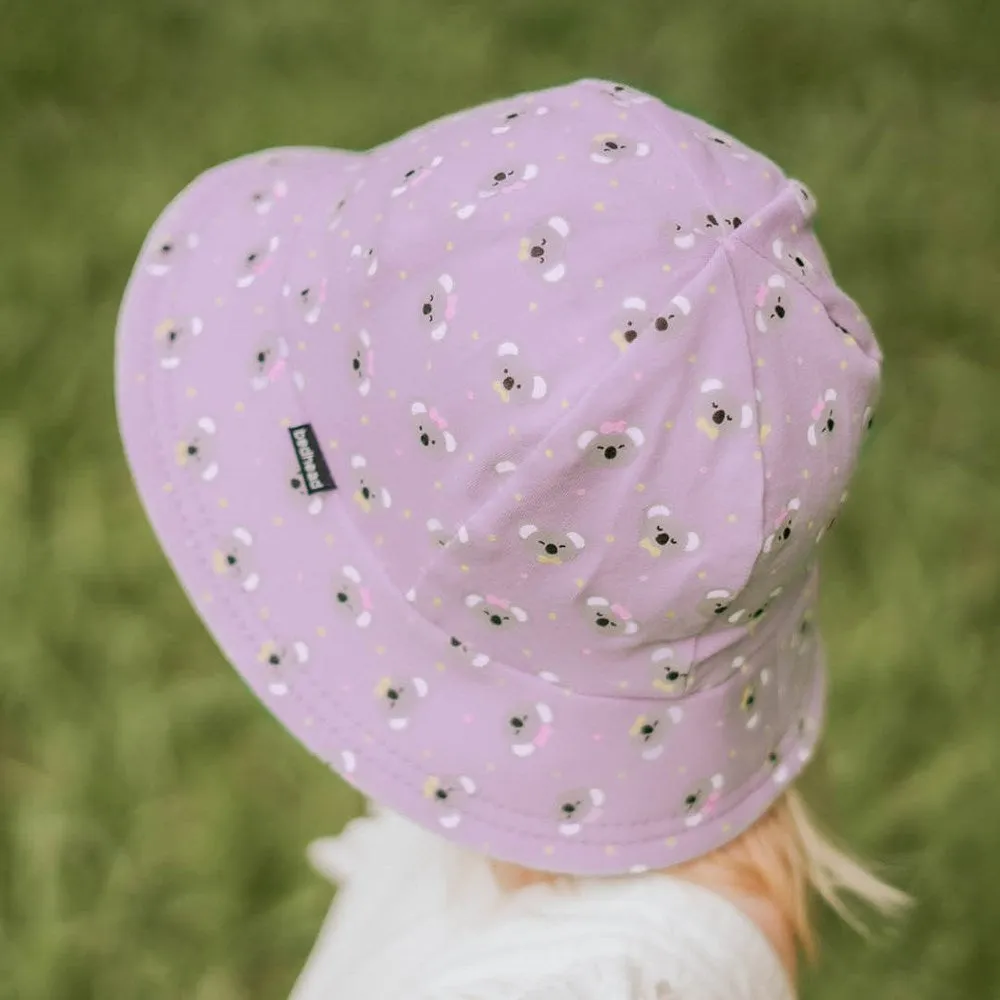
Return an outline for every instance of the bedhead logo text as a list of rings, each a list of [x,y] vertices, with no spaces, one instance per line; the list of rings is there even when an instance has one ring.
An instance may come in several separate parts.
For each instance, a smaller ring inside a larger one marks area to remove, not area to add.
[[[311,424],[305,424],[289,429],[294,446],[299,466],[308,494],[332,491],[337,488],[321,450]]]

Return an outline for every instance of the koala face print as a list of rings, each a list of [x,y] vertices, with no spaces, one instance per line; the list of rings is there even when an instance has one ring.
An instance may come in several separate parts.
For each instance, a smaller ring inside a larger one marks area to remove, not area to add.
[[[789,311],[789,300],[784,276],[775,273],[767,281],[758,288],[755,298],[754,322],[758,332],[765,333],[776,326],[784,323],[788,317]]]
[[[653,687],[659,692],[669,697],[678,697],[688,691],[692,666],[689,658],[682,655],[680,651],[665,646],[656,648],[651,655],[651,675]]]
[[[834,435],[837,425],[836,403],[838,398],[835,390],[829,388],[817,401],[811,412],[812,421],[807,432],[808,443],[813,447],[817,447],[828,442]]]
[[[169,273],[178,262],[183,260],[199,245],[199,237],[193,233],[172,234],[166,233],[158,237],[152,244],[146,255],[145,269],[148,274],[157,277],[162,277]]]
[[[783,587],[777,587],[772,590],[764,600],[749,606],[742,607],[735,611],[731,611],[726,617],[727,621],[732,625],[745,624],[755,624],[765,617],[774,603],[783,594]]]
[[[218,475],[219,467],[215,458],[214,439],[216,432],[216,424],[211,418],[205,417],[198,420],[196,428],[175,445],[175,461],[177,465],[206,482],[214,480]]]
[[[614,84],[603,88],[602,92],[608,96],[619,107],[626,108],[639,105],[649,101],[650,97],[631,88],[618,84]]]
[[[468,799],[476,793],[476,786],[473,780],[466,776],[450,776],[440,777],[432,776],[427,779],[424,786],[424,796],[432,802],[441,826],[447,829],[453,829],[459,825]]]
[[[667,224],[667,234],[676,248],[683,250],[693,249],[701,242],[708,239],[718,240],[743,225],[743,216],[738,212],[728,212],[721,214],[711,211],[695,212],[688,220],[675,220]]]
[[[651,761],[659,759],[663,754],[669,732],[672,726],[680,722],[683,717],[683,712],[678,706],[672,706],[668,711],[658,715],[640,714],[633,723],[629,731],[630,742],[639,752],[643,760]]]
[[[530,552],[541,565],[562,565],[573,561],[585,547],[585,539],[577,532],[555,532],[541,529],[533,524],[524,524],[519,529],[519,536],[526,544]]]
[[[302,503],[310,515],[317,515],[322,511],[324,504],[322,494],[309,494],[308,485],[299,468],[290,470],[287,480],[291,490],[303,498]]]
[[[775,258],[791,269],[794,274],[808,284],[815,276],[815,268],[812,262],[797,247],[786,244],[780,237],[772,242],[772,252]]]
[[[252,353],[251,364],[251,385],[255,391],[263,391],[280,379],[288,371],[290,350],[286,338],[277,336],[260,343]]]
[[[532,181],[537,178],[539,171],[537,165],[531,164],[512,165],[496,170],[481,181],[478,190],[478,198],[479,202],[499,196],[512,194],[522,190]],[[477,211],[478,205],[473,202],[460,207],[457,212],[458,218],[464,220],[469,218]]]
[[[794,189],[795,197],[798,205],[804,216],[808,220],[815,214],[817,207],[815,196],[812,193],[805,185],[800,182],[796,181]]]
[[[762,550],[765,554],[769,554],[783,547],[791,538],[795,521],[795,517],[801,506],[801,502],[798,497],[790,499],[780,512],[773,527],[773,531],[765,538]]]
[[[368,468],[367,460],[362,455],[354,455],[351,459],[351,466],[356,478],[356,488],[353,499],[366,515],[381,510],[386,510],[391,507],[392,501],[389,491],[383,486],[379,486],[372,476]]]
[[[287,194],[287,184],[280,180],[268,187],[258,188],[251,193],[250,201],[254,211],[259,215],[267,215],[277,202],[285,198]]]
[[[568,837],[575,836],[580,832],[584,824],[596,822],[601,816],[606,797],[602,790],[594,788],[572,790],[559,796],[555,811],[555,819],[560,835]]]
[[[754,421],[754,409],[750,404],[737,401],[726,391],[722,382],[715,378],[705,380],[701,386],[701,410],[695,425],[713,441],[734,429],[746,429],[752,426]]]
[[[543,703],[521,705],[509,713],[506,722],[507,735],[513,754],[519,757],[528,757],[546,746],[552,735],[554,715],[550,707]]]
[[[469,532],[464,524],[457,525],[453,530],[449,530],[438,518],[431,518],[426,522],[426,527],[435,546],[441,548],[449,548],[455,545],[463,545],[469,543]]]
[[[551,283],[559,281],[565,276],[567,268],[565,261],[567,245],[570,229],[568,222],[561,217],[553,216],[546,221],[537,225],[520,241],[519,260],[538,274],[547,282]]]
[[[659,311],[652,320],[651,329],[661,336],[673,336],[683,329],[684,321],[691,311],[690,301],[684,296],[678,295],[673,298],[666,308]]]
[[[471,594],[466,597],[465,602],[466,607],[475,612],[478,617],[492,628],[497,629],[508,629],[527,622],[528,616],[524,610],[511,604],[507,599],[491,595],[482,596],[477,594]]]
[[[599,430],[588,430],[581,434],[577,441],[578,449],[583,452],[589,465],[596,468],[626,467],[637,457],[639,448],[644,444],[645,439],[642,431],[635,427],[629,427],[625,421],[609,421],[600,425]]]
[[[599,634],[608,637],[631,635],[638,631],[638,625],[627,608],[620,604],[614,603],[603,597],[593,596],[586,600],[586,615],[592,629]]]
[[[761,721],[760,708],[762,690],[770,684],[771,678],[770,672],[764,668],[755,679],[749,679],[737,686],[733,693],[730,703],[730,712],[740,718],[746,729],[753,730],[759,726]]]
[[[327,230],[332,233],[339,228],[343,220],[343,214],[347,204],[347,197],[338,200],[327,213]]]
[[[361,576],[357,569],[352,566],[343,566],[341,573],[341,579],[335,584],[334,595],[334,603],[353,618],[356,625],[360,628],[367,628],[372,622],[372,600],[370,590],[363,585]]]
[[[400,731],[407,727],[414,712],[430,690],[426,682],[419,677],[405,678],[382,678],[374,692],[383,715],[386,719],[391,730]]]
[[[428,408],[423,402],[415,402],[411,408],[411,413],[418,443],[424,451],[437,455],[449,454],[454,452],[458,446],[454,437],[448,429],[448,424],[435,407]]]
[[[432,341],[440,341],[446,336],[450,324],[456,317],[458,306],[458,299],[453,278],[448,274],[441,274],[422,298],[420,306],[420,320],[425,329],[429,330]]]
[[[638,339],[639,335],[648,327],[651,320],[645,300],[640,297],[633,296],[625,299],[620,311],[614,320],[610,339],[623,352]]]
[[[199,317],[194,316],[184,319],[166,319],[155,327],[154,338],[161,368],[168,370],[176,369],[181,364],[181,360],[192,341],[202,333],[203,323]]]
[[[702,618],[710,620],[725,620],[736,595],[727,589],[716,588],[707,592],[706,596],[699,602],[697,610]]]
[[[288,693],[289,687],[287,674],[290,667],[305,664],[309,658],[309,648],[304,642],[295,642],[289,648],[272,641],[267,641],[258,650],[258,662],[265,666],[268,672],[268,689],[273,695],[282,696]]]
[[[443,161],[442,156],[435,156],[429,163],[408,169],[400,179],[398,184],[391,190],[391,197],[396,198],[408,192],[424,182]]]
[[[738,160],[745,161],[749,158],[744,148],[730,136],[716,130],[694,132],[696,138],[710,148],[723,151]]]
[[[212,555],[212,564],[214,572],[220,576],[224,576],[236,582],[244,591],[253,592],[258,588],[260,578],[252,568],[250,551],[254,541],[249,531],[240,527],[233,530],[231,537],[222,542]]]
[[[248,288],[272,267],[281,242],[278,237],[274,236],[267,241],[249,248],[240,260],[236,282],[238,288]]]
[[[684,793],[679,804],[681,813],[684,817],[686,827],[696,827],[714,812],[721,797],[724,784],[724,780],[721,774],[717,774],[709,778],[695,783]]]
[[[498,375],[492,386],[503,403],[535,401],[545,398],[548,391],[547,383],[541,375],[529,373],[519,361],[519,349],[515,344],[508,342],[500,345],[497,352],[499,368]]]
[[[470,645],[455,636],[450,636],[448,644],[449,650],[464,663],[480,669],[488,665],[490,661],[490,657],[484,653],[477,651]]]
[[[639,545],[655,559],[665,555],[670,556],[697,550],[700,546],[700,538],[695,532],[688,530],[673,517],[669,508],[661,503],[647,509],[644,519],[644,534]]]
[[[370,393],[374,369],[373,351],[370,334],[366,329],[362,328],[359,332],[358,339],[351,358],[351,369],[361,396],[366,396]]]
[[[590,158],[594,162],[600,164],[610,164],[633,157],[640,158],[647,156],[651,150],[649,144],[635,141],[627,137],[612,132],[595,136],[592,141]]]
[[[496,123],[491,130],[492,135],[505,135],[520,124],[532,117],[540,117],[548,114],[548,108],[544,106],[525,103],[523,107],[507,111],[498,116]]]
[[[364,269],[365,275],[370,278],[375,276],[378,270],[379,264],[379,259],[377,250],[374,247],[357,244],[352,247],[351,254],[351,258],[359,262]]]
[[[327,294],[327,279],[323,278],[314,285],[306,285],[297,288],[287,284],[283,286],[283,296],[294,300],[297,310],[306,323],[312,325],[316,324],[320,318]]]

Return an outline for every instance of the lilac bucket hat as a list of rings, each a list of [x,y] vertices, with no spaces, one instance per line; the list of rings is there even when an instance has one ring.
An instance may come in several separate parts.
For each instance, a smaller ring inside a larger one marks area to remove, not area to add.
[[[826,670],[815,627],[816,545],[841,506],[879,388],[881,355],[867,322],[834,281],[812,230],[814,198],[757,152],[648,96],[615,84],[587,80],[447,116],[366,154],[294,148],[246,156],[201,175],[167,208],[147,239],[126,294],[118,326],[117,399],[123,440],[144,506],[179,579],[216,641],[261,701],[308,749],[370,797],[465,846],[533,868],[577,874],[613,874],[672,866],[723,845],[761,816],[809,759],[822,724]]]

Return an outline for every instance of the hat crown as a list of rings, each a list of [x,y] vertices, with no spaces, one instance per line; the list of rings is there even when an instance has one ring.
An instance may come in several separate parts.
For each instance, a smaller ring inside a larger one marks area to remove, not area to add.
[[[351,258],[339,334],[349,346],[336,393],[340,424],[357,430],[337,445],[349,462],[356,518],[395,583],[460,652],[559,677],[579,691],[677,694],[656,666],[664,645],[685,667],[684,690],[716,683],[775,604],[798,597],[817,541],[842,500],[878,381],[878,351],[864,318],[835,284],[811,228],[813,197],[768,160],[709,126],[638,93],[596,80],[492,104],[430,124],[370,153],[338,222]]]

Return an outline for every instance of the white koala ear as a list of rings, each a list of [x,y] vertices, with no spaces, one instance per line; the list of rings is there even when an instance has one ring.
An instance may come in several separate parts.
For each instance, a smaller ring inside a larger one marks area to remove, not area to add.
[[[711,784],[714,790],[720,790],[724,785],[724,778],[722,774],[715,774],[711,779]]]
[[[603,805],[605,801],[605,795],[603,791],[599,789],[591,789],[589,793],[591,801],[594,806],[599,807]]]
[[[391,496],[389,492],[386,488],[382,488],[381,493],[381,497],[383,505],[387,509],[391,507],[392,501]]]
[[[193,317],[190,322],[190,329],[193,336],[197,336],[203,331],[203,321],[198,317]]]
[[[772,244],[772,253],[776,259],[781,260],[784,252],[784,244],[782,238],[776,238]]]
[[[631,439],[636,446],[643,446],[645,439],[641,430],[635,427],[630,427],[626,432],[627,436]]]
[[[763,312],[759,309],[755,311],[755,326],[759,333],[766,333],[768,328]]]
[[[595,596],[588,598],[586,603],[588,607],[610,607],[610,602],[606,599],[599,596]]]
[[[361,256],[363,252],[361,246],[356,244],[352,249],[350,254],[352,258],[357,258]]]
[[[254,543],[250,532],[246,529],[238,526],[232,533],[234,537],[244,545],[248,547]]]
[[[368,349],[371,345],[371,340],[369,332],[363,328],[359,332],[359,338],[364,346]]]
[[[625,625],[625,634],[630,635],[634,634],[638,629],[638,624],[634,621],[629,620]]]
[[[518,532],[522,540],[526,540],[538,532],[537,526],[532,524],[525,525],[522,525]]]
[[[700,546],[700,539],[699,535],[693,532],[688,532],[687,544],[685,546],[685,551],[690,552],[697,550]]]
[[[678,235],[674,237],[674,243],[678,248],[685,249],[689,249],[695,245],[695,237],[694,233],[689,232]]]
[[[443,530],[443,524],[437,518],[431,518],[425,523],[429,532],[437,532]]]
[[[723,388],[723,383],[719,380],[714,378],[703,381],[700,388],[702,393],[707,393],[717,391]]]
[[[459,777],[459,783],[465,792],[470,795],[475,794],[476,790],[476,785],[473,780],[465,776]]]
[[[536,400],[544,398],[547,393],[547,382],[540,376],[536,375],[533,379],[533,385],[532,398]]]
[[[502,461],[495,466],[495,470],[498,474],[503,475],[513,473],[516,469],[516,463],[509,461]]]
[[[417,677],[413,679],[413,685],[415,690],[419,697],[424,698],[428,693],[429,687],[426,681],[421,678]]]
[[[742,417],[740,425],[742,429],[746,429],[752,426],[754,419],[754,409],[749,405],[745,403],[742,409]]]
[[[671,516],[671,512],[669,508],[664,505],[654,505],[647,511],[647,520],[662,517],[667,517]]]
[[[445,431],[444,437],[447,452],[452,453],[456,450],[457,446],[456,438],[449,432]]]
[[[548,270],[543,273],[543,279],[548,282],[553,283],[562,280],[566,273],[566,268],[564,264],[561,263],[556,266]]]
[[[811,424],[808,429],[807,434],[808,443],[813,447],[817,447],[817,436],[814,424]]]
[[[470,594],[465,599],[465,604],[467,608],[474,608],[483,603],[483,596],[476,594]]]
[[[444,158],[440,155],[436,155],[432,160],[430,166],[432,168],[436,168],[442,164]]]
[[[570,230],[568,222],[563,217],[555,216],[550,218],[548,223],[550,227],[556,231],[560,236],[564,238],[568,237]]]
[[[655,650],[654,650],[651,656],[651,661],[654,663],[659,663],[665,660],[673,660],[674,656],[674,650],[670,647],[661,647]]]
[[[636,146],[636,156],[640,157],[644,157],[648,155],[650,151],[650,147],[649,144],[640,142]]]
[[[210,435],[215,434],[216,430],[215,422],[211,419],[206,417],[200,419],[197,425],[201,430]]]
[[[464,524],[459,526],[456,534],[458,539],[461,544],[467,544],[469,540],[469,536],[467,527]]]
[[[459,219],[464,221],[471,217],[476,211],[476,204],[468,204],[458,209],[456,214]]]
[[[774,274],[768,280],[768,286],[772,288],[782,288],[786,287],[786,282],[784,276],[778,274]]]
[[[789,511],[798,511],[801,507],[801,502],[799,498],[794,498],[789,501],[787,507]]]
[[[645,310],[647,307],[646,301],[640,297],[629,297],[624,300],[623,307],[627,309]]]
[[[354,469],[358,469],[365,468],[367,464],[366,459],[360,455],[354,455],[351,459],[351,467]]]
[[[361,581],[361,577],[359,571],[354,567],[350,565],[346,565],[342,569],[343,576],[357,585],[360,585]]]
[[[293,647],[297,661],[300,663],[304,663],[308,661],[309,657],[309,648],[304,642],[296,642]]]
[[[426,414],[427,410],[426,405],[420,402],[414,402],[411,407],[411,414],[414,415]]]
[[[452,277],[447,274],[442,274],[438,280],[440,285],[446,293],[451,293],[454,288],[454,283]]]
[[[513,342],[505,342],[498,347],[497,352],[498,357],[512,356],[516,356],[520,353],[518,348]]]
[[[824,396],[825,401],[830,402],[836,401],[838,397],[836,391],[833,389],[828,389]]]
[[[585,540],[581,535],[575,532],[568,532],[566,537],[567,537],[577,550],[582,550],[585,546]]]
[[[524,610],[515,606],[511,606],[510,611],[513,616],[518,622],[523,623],[527,622],[528,616]]]
[[[522,180],[527,181],[533,180],[538,176],[539,168],[533,164],[528,164],[525,168],[522,174]]]
[[[691,303],[685,296],[678,295],[671,300],[674,305],[676,305],[685,316],[689,315],[691,311]]]
[[[585,450],[598,436],[596,432],[592,430],[584,431],[578,438],[577,443],[579,450]]]

